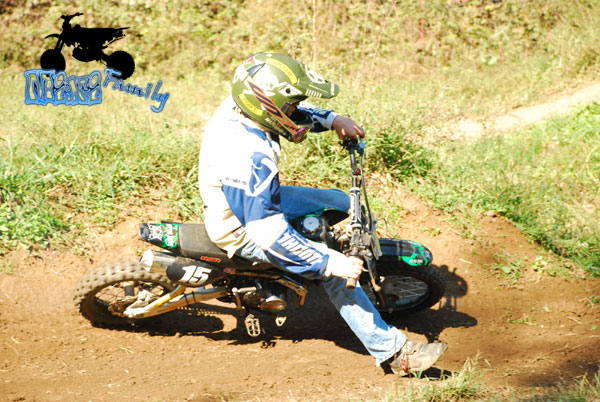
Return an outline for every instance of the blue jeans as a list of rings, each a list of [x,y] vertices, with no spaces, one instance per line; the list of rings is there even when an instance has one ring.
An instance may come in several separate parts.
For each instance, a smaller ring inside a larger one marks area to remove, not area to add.
[[[322,280],[323,287],[329,298],[339,313],[376,361],[377,366],[390,358],[406,343],[406,336],[396,328],[385,323],[376,309],[358,283],[356,289],[349,289],[345,287],[346,279],[332,276],[328,277],[311,275],[308,279],[317,279]],[[350,205],[349,197],[344,192],[337,190],[326,190],[301,187],[281,186],[281,201],[284,214],[288,220],[314,212],[324,208],[332,208],[344,210],[348,210]],[[235,253],[239,256],[252,261],[272,263],[263,251],[254,242],[251,241]]]

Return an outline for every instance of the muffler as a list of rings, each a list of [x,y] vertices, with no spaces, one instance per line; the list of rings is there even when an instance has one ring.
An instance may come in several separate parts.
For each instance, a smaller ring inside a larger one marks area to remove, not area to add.
[[[163,273],[173,282],[189,287],[199,287],[208,285],[225,278],[225,274],[221,268],[189,258],[178,256],[165,252],[151,250],[147,250],[141,257],[140,262],[148,271]]]

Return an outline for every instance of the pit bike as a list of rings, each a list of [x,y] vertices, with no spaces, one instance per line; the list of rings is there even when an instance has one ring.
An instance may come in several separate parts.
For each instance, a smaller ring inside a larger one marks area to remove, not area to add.
[[[128,325],[140,323],[148,318],[213,299],[235,304],[238,309],[246,311],[245,324],[248,335],[255,337],[261,334],[260,319],[253,313],[262,312],[264,316],[273,318],[279,327],[285,322],[288,297],[294,295],[297,306],[303,306],[307,297],[310,280],[268,264],[256,264],[236,256],[232,258],[210,241],[203,224],[183,224],[163,221],[162,223],[140,223],[138,233],[141,239],[166,250],[147,250],[138,262],[121,262],[94,269],[79,281],[74,298],[80,313],[95,325]],[[431,265],[433,254],[423,245],[413,241],[377,237],[377,220],[373,219],[367,197],[363,169],[364,141],[346,140],[341,144],[349,153],[351,166],[352,186],[349,191],[351,202],[350,212],[332,209],[320,211],[296,219],[290,222],[295,229],[306,238],[326,245],[345,254],[362,258],[366,272],[360,276],[359,283],[377,309],[385,315],[398,315],[425,309],[437,303],[444,296],[445,282],[437,268]],[[336,225],[349,216],[350,220],[344,229]],[[347,288],[356,286],[353,280],[347,280]]]
[[[63,22],[61,33],[47,35],[44,39],[53,37],[58,39],[55,48],[44,51],[40,59],[40,64],[43,69],[60,71],[64,71],[66,66],[65,59],[61,52],[65,45],[74,47],[72,54],[74,58],[82,62],[99,61],[105,62],[107,67],[111,68],[120,72],[123,80],[129,78],[133,73],[135,69],[135,64],[131,55],[124,51],[116,51],[108,56],[104,51],[111,43],[124,37],[124,31],[129,27],[115,28],[84,28],[79,25],[71,26],[70,21],[73,18],[84,14],[80,13],[76,13],[71,15],[62,15]]]

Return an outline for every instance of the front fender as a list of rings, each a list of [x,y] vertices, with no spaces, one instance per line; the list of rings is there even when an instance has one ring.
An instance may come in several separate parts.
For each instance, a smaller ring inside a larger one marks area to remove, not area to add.
[[[380,238],[380,244],[383,257],[393,257],[408,265],[417,267],[430,265],[433,258],[431,251],[423,245],[415,241],[386,238]]]
[[[44,39],[45,39],[53,37],[59,39],[60,39],[60,35],[58,34],[50,34],[44,37]]]

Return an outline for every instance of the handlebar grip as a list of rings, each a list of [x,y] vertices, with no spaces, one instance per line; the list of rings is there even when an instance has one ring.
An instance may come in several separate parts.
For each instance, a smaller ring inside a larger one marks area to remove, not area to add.
[[[347,278],[345,287],[348,289],[355,289],[356,285],[356,280],[351,278]],[[350,257],[361,258],[361,257],[360,253],[356,250],[354,249],[353,251],[347,254]]]

